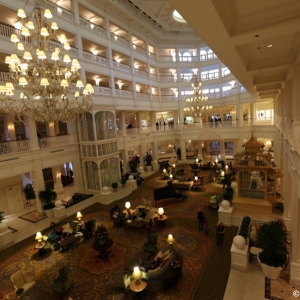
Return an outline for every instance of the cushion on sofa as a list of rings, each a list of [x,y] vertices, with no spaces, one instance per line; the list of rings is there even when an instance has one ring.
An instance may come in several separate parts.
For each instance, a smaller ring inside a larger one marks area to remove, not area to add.
[[[173,253],[169,253],[164,259],[163,257],[163,261],[168,261],[170,257],[172,254]]]
[[[170,251],[168,250],[162,253],[162,257],[160,258],[164,259],[169,255]]]
[[[73,232],[73,230],[70,224],[71,223],[68,223],[62,226],[63,228],[63,232],[72,234]]]
[[[158,267],[152,270],[148,270],[148,273],[153,273],[158,272],[161,268],[161,266]]]

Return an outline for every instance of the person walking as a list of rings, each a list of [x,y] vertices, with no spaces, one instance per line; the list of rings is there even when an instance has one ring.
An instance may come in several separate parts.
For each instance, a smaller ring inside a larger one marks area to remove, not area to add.
[[[222,246],[224,241],[225,227],[223,224],[223,222],[219,222],[221,223],[217,223],[215,227],[215,230],[217,238],[217,244],[218,246]]]
[[[205,216],[203,212],[203,211],[200,210],[197,214],[197,217],[199,225],[199,231],[203,230],[204,228]]]
[[[204,225],[204,229],[205,235],[207,238],[209,234],[209,225],[207,219],[205,219]]]

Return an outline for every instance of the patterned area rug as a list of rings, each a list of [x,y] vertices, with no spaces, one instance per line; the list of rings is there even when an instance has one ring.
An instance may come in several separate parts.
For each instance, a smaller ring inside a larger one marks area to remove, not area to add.
[[[41,213],[36,210],[34,211],[33,211],[29,213],[23,215],[19,217],[19,218],[27,221],[32,223],[36,223],[41,220],[46,218],[46,217],[45,213]]]
[[[76,300],[112,299],[124,299],[124,293],[112,289],[112,274],[116,272],[124,272],[124,267],[127,262],[142,249],[147,237],[146,233],[138,231],[133,228],[115,228],[109,214],[109,207],[97,205],[90,208],[90,213],[84,214],[84,220],[96,219],[97,224],[102,224],[106,226],[109,232],[109,236],[114,243],[109,252],[109,258],[107,262],[99,259],[97,252],[92,249],[93,238],[87,240],[80,244],[74,244],[66,253],[54,252],[47,248],[47,254],[38,258],[37,251],[34,247],[35,242],[15,252],[7,260],[0,260],[0,300],[5,294],[14,291],[9,276],[20,269],[25,269],[36,278],[37,290],[50,297],[45,299],[52,299],[51,285],[59,269],[66,264],[73,270],[73,281],[72,288],[67,295]],[[162,291],[152,295],[148,295],[149,299],[163,300],[188,299],[194,299],[202,275],[205,262],[215,247],[213,239],[205,237],[204,233],[198,231],[198,225],[196,217],[197,211],[204,208],[209,196],[217,191],[222,193],[222,188],[205,185],[205,192],[196,191],[184,192],[188,197],[187,201],[179,203],[172,199],[159,202],[159,206],[163,206],[168,219],[165,226],[160,226],[157,231],[159,248],[165,248],[167,235],[172,233],[176,241],[174,248],[183,255],[183,277],[179,280],[177,288],[169,290],[167,294]],[[134,199],[130,199],[132,208],[142,204],[142,198],[153,201],[153,188],[165,186],[164,182],[158,183],[158,176],[149,179]],[[119,201],[119,205],[122,210],[126,201]],[[42,299],[33,295],[31,299]]]

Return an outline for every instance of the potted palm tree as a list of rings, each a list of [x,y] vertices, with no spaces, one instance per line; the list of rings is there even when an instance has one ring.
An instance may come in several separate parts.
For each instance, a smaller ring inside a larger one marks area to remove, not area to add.
[[[34,189],[32,185],[33,184],[28,184],[23,188],[24,194],[25,192],[25,197],[28,205],[30,205],[30,200],[32,200],[36,199],[36,197]]]
[[[117,191],[118,185],[118,183],[117,182],[113,182],[111,185],[111,186],[113,190],[113,191]]]
[[[57,193],[53,190],[41,190],[38,195],[40,200],[41,201],[43,205],[43,209],[48,217],[53,217],[53,210],[52,210],[55,206],[55,204],[54,203],[57,198]]]
[[[258,258],[262,268],[263,273],[267,278],[272,279],[278,279],[282,270],[285,266],[287,262],[288,255],[288,251],[286,245],[287,236],[286,231],[284,226],[281,222],[271,221],[262,224],[257,232],[257,236],[255,242],[256,246],[262,249],[262,252],[259,253]]]

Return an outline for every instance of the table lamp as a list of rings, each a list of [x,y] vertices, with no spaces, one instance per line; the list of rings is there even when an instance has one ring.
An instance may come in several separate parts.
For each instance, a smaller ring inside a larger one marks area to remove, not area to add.
[[[169,234],[167,239],[167,243],[168,241],[169,245],[172,245],[175,241],[175,240],[172,235],[173,234]]]
[[[198,181],[198,177],[196,176],[195,175],[194,181],[197,182]]]
[[[39,241],[37,242],[40,243],[41,243],[43,237],[41,233],[42,232],[37,232],[36,235],[35,240]]]
[[[174,163],[173,166],[174,170],[176,167],[176,165]]]
[[[198,165],[199,160],[197,157],[196,162]]]
[[[126,202],[125,204],[125,208],[128,210],[129,210],[131,206],[130,202]]]
[[[171,182],[173,178],[173,175],[171,173],[170,176],[169,175]]]
[[[139,268],[140,267],[134,267],[134,270],[132,274],[132,278],[136,280],[135,282],[137,285],[140,284],[140,279],[142,275],[142,273]]]
[[[158,213],[160,216],[161,219],[164,213],[164,210],[161,206],[158,210]]]
[[[227,172],[229,167],[228,167],[227,163],[225,167],[226,172]]]
[[[225,173],[223,170],[221,173],[221,177],[224,177]]]
[[[78,223],[80,221],[83,216],[82,216],[81,212],[77,212],[76,218],[78,219]]]

